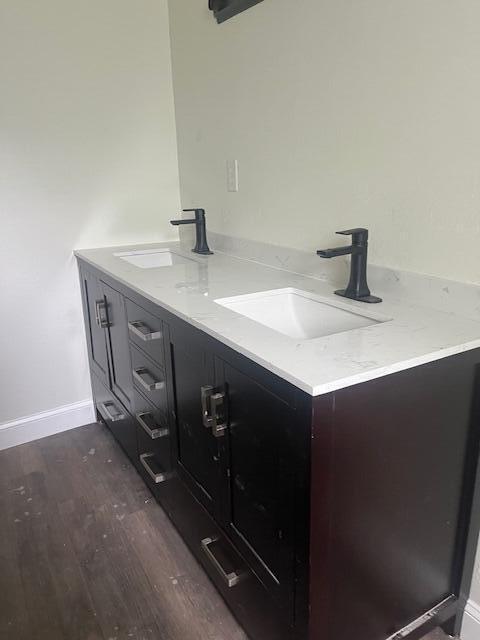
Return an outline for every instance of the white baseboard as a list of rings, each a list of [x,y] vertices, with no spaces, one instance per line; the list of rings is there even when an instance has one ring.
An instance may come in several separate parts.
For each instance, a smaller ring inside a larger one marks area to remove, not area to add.
[[[0,424],[0,450],[5,449],[87,424],[95,422],[96,418],[92,400],[90,399],[68,405],[58,407],[52,410],[21,418],[11,422]]]
[[[465,613],[463,621],[461,636],[462,640],[480,640],[480,605],[471,600],[469,600],[465,609]]]

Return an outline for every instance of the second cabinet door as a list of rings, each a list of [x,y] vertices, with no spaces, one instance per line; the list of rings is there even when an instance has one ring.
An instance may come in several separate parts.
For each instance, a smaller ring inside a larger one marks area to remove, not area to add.
[[[175,445],[178,471],[184,482],[197,499],[214,517],[218,518],[220,509],[220,461],[218,440],[211,435],[211,430],[204,426],[202,400],[202,387],[214,384],[213,357],[201,347],[201,343],[196,341],[194,332],[175,329],[172,333],[172,359],[174,380],[175,410],[177,432]]]
[[[293,592],[294,550],[293,529],[294,514],[295,448],[291,440],[291,428],[294,423],[294,409],[273,390],[268,389],[258,380],[224,362],[223,371],[217,379],[222,378],[227,397],[228,411],[227,429],[222,439],[228,485],[223,513],[224,519],[223,525],[232,541],[273,595],[277,596],[288,606],[292,606]]]

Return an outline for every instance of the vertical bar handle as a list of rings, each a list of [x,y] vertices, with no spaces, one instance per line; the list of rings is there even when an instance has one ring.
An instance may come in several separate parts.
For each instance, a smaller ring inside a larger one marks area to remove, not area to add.
[[[210,385],[201,386],[202,419],[205,428],[211,428],[212,424],[211,409],[210,403],[210,399],[213,393],[213,387]]]
[[[225,400],[226,396],[224,392],[213,393],[210,400],[211,412],[211,421],[212,435],[217,438],[222,437],[225,433],[227,426],[226,421]]]
[[[202,415],[202,420],[205,428],[211,429],[213,437],[222,437],[227,427],[226,422],[225,399],[227,395],[223,392],[215,392],[214,388],[210,385],[201,387]]]
[[[95,317],[97,325],[102,329],[110,327],[111,325],[108,320],[107,313],[107,306],[105,300],[97,300],[95,303]]]

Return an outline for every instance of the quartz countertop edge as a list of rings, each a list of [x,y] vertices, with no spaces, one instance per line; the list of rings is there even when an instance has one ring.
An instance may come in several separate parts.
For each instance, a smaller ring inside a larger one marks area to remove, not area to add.
[[[334,292],[335,284],[308,276],[278,269],[242,258],[218,252],[211,256],[198,256],[182,248],[179,241],[81,250],[73,252],[77,257],[169,312],[211,336],[312,396],[317,396],[378,378],[480,347],[480,320],[464,317],[454,308],[447,312],[431,309],[404,298],[399,301],[387,287],[373,292],[384,300],[380,305],[371,305],[341,298],[341,305],[356,313],[377,314],[390,319],[386,322],[309,340],[294,339],[271,329],[216,303],[217,299],[283,288],[294,288],[318,295],[335,305],[340,303]],[[189,260],[185,264],[145,269],[133,265],[113,254],[160,249],[168,249]]]

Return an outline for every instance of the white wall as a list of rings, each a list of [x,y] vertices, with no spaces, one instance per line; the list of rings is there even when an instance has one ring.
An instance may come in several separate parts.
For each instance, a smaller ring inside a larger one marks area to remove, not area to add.
[[[371,229],[371,260],[376,263],[480,284],[480,37],[480,2],[476,0],[363,0],[268,0],[218,27],[202,0],[169,0],[182,203],[206,207],[211,231],[309,250],[342,242],[333,238],[334,230],[365,225]],[[225,164],[227,159],[240,160],[240,192],[227,193]],[[471,595],[480,603],[480,568]],[[472,623],[476,638],[480,629]]]
[[[171,76],[167,0],[41,0],[1,0],[0,5],[0,263],[0,423],[83,400],[90,396],[77,270],[72,254],[72,248],[160,240],[176,236],[167,221],[179,208],[178,175]]]
[[[371,228],[371,261],[379,264],[480,283],[479,243],[480,239],[480,41],[478,34],[480,7],[478,0],[363,0],[267,0],[218,27],[203,1],[196,0],[170,0],[171,32],[182,196],[185,203],[205,205],[211,230],[309,250],[334,243],[334,230],[362,225]],[[236,157],[240,163],[240,192],[235,194],[226,192],[225,160]]]
[[[476,565],[476,569],[473,583],[471,593],[471,597],[474,601],[480,605],[480,544],[477,552]]]

